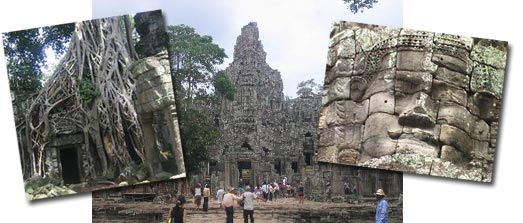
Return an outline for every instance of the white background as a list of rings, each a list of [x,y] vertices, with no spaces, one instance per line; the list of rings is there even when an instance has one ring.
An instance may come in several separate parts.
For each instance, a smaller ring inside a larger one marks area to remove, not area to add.
[[[434,0],[430,1],[404,0],[403,21],[404,27],[417,29],[504,40],[509,42],[509,60],[505,83],[503,110],[494,178],[494,184],[482,184],[439,178],[408,175],[404,175],[404,220],[409,223],[430,222],[521,222],[520,211],[523,206],[520,201],[523,197],[521,167],[523,152],[519,139],[523,137],[519,128],[523,123],[522,107],[519,98],[523,92],[518,84],[523,84],[522,65],[515,62],[523,60],[520,52],[523,48],[523,37],[520,31],[523,19],[522,12],[516,1],[468,1]],[[0,157],[0,222],[91,222],[91,201],[90,194],[78,195],[29,203],[25,199],[11,105],[3,51],[0,51],[0,138],[2,143]],[[0,2],[0,32],[11,31],[42,26],[90,19],[92,14],[90,0],[73,1],[57,0],[34,1],[24,0],[9,1]]]

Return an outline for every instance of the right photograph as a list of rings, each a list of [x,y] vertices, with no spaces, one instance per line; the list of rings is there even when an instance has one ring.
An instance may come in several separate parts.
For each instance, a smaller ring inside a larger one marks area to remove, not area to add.
[[[340,21],[334,24],[331,32],[319,125],[320,131],[319,147],[316,152],[318,161],[436,176],[483,182],[492,182],[505,73],[508,42],[464,36]]]

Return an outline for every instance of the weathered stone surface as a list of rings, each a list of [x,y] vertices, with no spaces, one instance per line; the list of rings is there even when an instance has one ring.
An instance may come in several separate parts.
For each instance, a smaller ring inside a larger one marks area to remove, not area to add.
[[[344,35],[354,37],[353,49],[349,47],[349,54],[354,56],[354,60],[340,60],[336,66],[340,67],[338,74],[351,78],[348,98],[341,99],[336,103],[351,102],[357,104],[367,100],[369,105],[367,119],[354,119],[345,123],[342,119],[352,119],[345,105],[343,115],[331,118],[336,127],[361,123],[364,127],[360,155],[356,164],[361,165],[450,177],[488,182],[491,179],[493,156],[497,133],[497,122],[499,118],[506,56],[506,42],[487,40],[456,35],[404,29],[387,30],[381,27],[342,22],[343,26],[337,26],[331,35],[339,37]],[[347,159],[336,158],[338,162],[353,164],[357,158],[357,149],[346,149]],[[334,83],[325,83],[325,89],[336,91]],[[338,44],[333,42],[329,49],[336,49],[336,53],[343,55],[339,50]],[[353,133],[344,135],[346,141],[351,136],[360,137]],[[335,77],[328,69],[327,74],[329,80]],[[322,120],[329,121],[328,115]],[[352,73],[347,72],[352,67]]]
[[[394,113],[395,97],[393,93],[394,92],[382,92],[374,94],[370,97],[369,114],[372,114],[377,112],[381,112],[385,113],[392,114]]]
[[[489,140],[489,128],[488,124],[484,121],[479,119],[475,116],[471,114],[466,108],[461,106],[450,104],[442,104],[439,109],[437,122],[441,124],[448,124],[453,126],[459,128],[467,133],[471,138],[483,141]]]
[[[401,131],[401,127],[398,123],[398,120],[396,116],[391,115],[383,113],[376,113],[369,116],[366,122],[363,137],[363,152],[367,155],[371,157],[378,157],[395,153],[397,141],[389,136],[389,132],[394,132]]]
[[[497,145],[497,140],[499,124],[498,122],[492,122],[490,125],[490,146],[492,147],[496,147]]]
[[[388,70],[384,70],[380,71],[373,75],[368,75],[364,76],[366,84],[367,83],[368,83],[362,96],[361,99],[368,99],[370,96],[379,92],[389,92],[393,90],[394,88],[395,69],[389,69]],[[356,100],[356,97],[352,97],[351,99]]]
[[[491,122],[499,120],[499,118],[501,107],[501,101],[493,96],[492,94],[484,92],[478,92],[469,97],[467,104],[467,109],[473,114],[488,122]]]
[[[137,13],[134,17],[137,32],[140,36],[140,40],[136,45],[136,50],[142,57],[146,57],[153,56],[157,54],[166,49],[167,45],[168,38],[167,34],[165,30],[165,23],[161,11],[157,10],[158,11],[153,11],[141,13]]]
[[[449,161],[453,163],[464,163],[465,161],[465,157],[464,153],[458,150],[451,146],[447,145],[443,145],[441,149],[441,159],[447,161]]]
[[[395,113],[399,115],[399,124],[408,126],[417,127],[426,127],[430,128],[434,126],[436,118],[437,110],[438,106],[436,102],[431,99],[426,93],[422,92],[418,92],[414,94],[402,94],[396,93],[395,103]]]
[[[456,103],[460,105],[465,106],[467,105],[467,100],[468,96],[466,91],[460,88],[442,81],[437,80],[433,80],[432,85],[431,97],[436,100],[440,100],[442,102],[451,102]]]
[[[425,72],[398,71],[397,71],[395,75],[395,91],[408,94],[412,94],[417,92],[421,92],[430,93],[432,85],[432,74]]]
[[[480,64],[476,64],[472,72],[471,80],[470,85],[472,91],[479,92],[487,92],[492,94],[498,99],[502,98],[504,78],[504,69],[497,69],[487,65]]]
[[[457,72],[448,69],[444,67],[438,67],[435,74],[435,78],[442,81],[446,82],[448,84],[454,85],[462,88],[466,90],[468,90],[469,86],[470,77],[467,75]]]

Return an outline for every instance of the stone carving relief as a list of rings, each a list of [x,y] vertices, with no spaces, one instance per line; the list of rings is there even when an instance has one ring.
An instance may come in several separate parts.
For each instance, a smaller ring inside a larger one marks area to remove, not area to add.
[[[438,33],[345,22],[339,22],[334,25],[329,49],[320,118],[320,146],[318,150],[318,160],[322,161],[412,172],[478,181],[491,182],[499,118],[507,51],[507,42]]]

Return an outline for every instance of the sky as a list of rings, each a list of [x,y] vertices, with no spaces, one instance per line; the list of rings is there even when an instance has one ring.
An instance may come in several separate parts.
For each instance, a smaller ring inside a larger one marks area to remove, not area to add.
[[[317,83],[322,84],[324,78],[330,31],[334,22],[342,20],[398,27],[402,27],[402,16],[403,0],[379,0],[372,9],[365,9],[363,13],[352,14],[342,0],[169,0],[93,0],[92,5],[93,18],[99,18],[151,10],[162,9],[168,25],[184,24],[195,28],[199,34],[213,37],[214,42],[224,49],[228,57],[223,64],[217,67],[224,69],[232,62],[234,46],[237,37],[241,32],[241,28],[251,22],[257,22],[262,43],[267,54],[267,62],[272,68],[280,71],[284,87],[284,94],[291,97],[296,97],[296,87],[299,82],[313,78]]]

